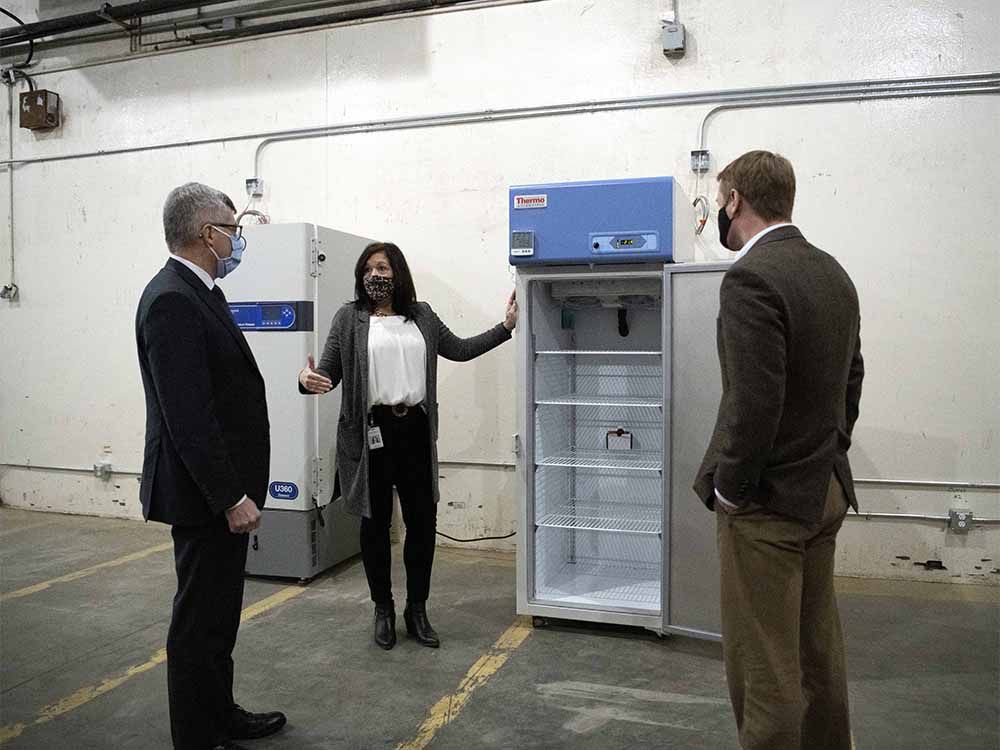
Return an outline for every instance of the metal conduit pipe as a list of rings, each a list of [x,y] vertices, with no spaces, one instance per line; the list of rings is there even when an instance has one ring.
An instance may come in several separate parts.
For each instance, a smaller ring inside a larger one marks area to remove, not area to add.
[[[926,521],[948,523],[951,519],[947,516],[883,512],[861,512],[859,513],[848,513],[847,517],[859,520],[885,519],[915,521]],[[940,482],[928,482],[920,480],[874,480],[858,479],[855,483],[889,483],[913,486],[973,487],[978,488],[984,487],[991,489],[1000,488],[1000,485],[963,482],[952,483]],[[0,464],[2,467],[93,475],[93,468],[42,465],[32,464]],[[444,459],[439,462],[442,466],[451,466],[510,469],[517,468],[515,463],[475,460],[450,460]],[[1000,524],[1000,518],[980,518],[973,516],[973,525],[993,525]],[[141,473],[136,471],[112,469],[111,475],[140,477]]]
[[[883,519],[915,520],[941,522],[948,523],[951,519],[947,516],[926,515],[920,514],[890,513],[875,512],[871,513],[864,512],[854,513],[848,512],[847,517],[862,520]],[[973,516],[972,523],[973,527],[980,524],[987,525],[1000,524],[1000,519],[980,518]]]
[[[259,144],[254,159],[254,176],[261,177],[260,162],[263,151],[270,145],[281,142],[319,137],[329,137],[369,132],[380,132],[486,122],[497,122],[567,115],[674,106],[707,102],[707,96],[676,95],[625,100],[612,100],[575,105],[562,105],[433,116],[420,118],[404,118],[343,125],[297,129],[268,137]],[[746,101],[728,103],[725,108],[778,106],[782,105],[865,100],[986,93],[1000,93],[1000,80],[987,83],[978,82],[971,86],[898,89],[879,89],[812,96],[795,94],[785,97],[753,97]]]
[[[272,16],[277,16],[346,5],[357,5],[362,0],[272,0],[267,2],[196,15],[142,23],[141,32],[143,36],[206,26],[230,18],[243,21]],[[43,41],[34,41],[35,53],[47,50],[116,40],[129,37],[129,31],[113,30],[59,37]],[[27,44],[11,48],[5,55],[11,57],[18,57],[22,50],[27,51]]]
[[[973,490],[1000,491],[1000,483],[986,482],[969,482],[963,481],[953,482],[917,480],[882,479],[867,478],[854,478],[855,485],[861,485],[895,487],[905,487]]]
[[[94,468],[70,466],[63,466],[32,464],[22,464],[0,463],[0,467],[5,468],[11,468],[46,471],[94,475]],[[118,469],[112,467],[110,472],[112,475],[131,476],[141,476],[141,472],[128,469]]]
[[[713,108],[703,117],[699,130],[699,149],[706,149],[706,133],[708,121],[718,113],[729,110],[802,104],[812,104],[842,101],[860,101],[868,99],[892,99],[896,98],[946,96],[978,93],[997,93],[997,82],[993,80],[979,80],[958,85],[952,84],[917,84],[910,86],[894,86],[863,88],[826,92],[819,94],[810,93],[785,95],[780,97],[771,97],[765,96],[740,102],[732,102],[721,104]]]
[[[9,214],[8,215],[10,243],[10,275],[9,284],[14,285],[15,281],[14,225],[14,171],[12,167],[8,167]],[[8,109],[8,150],[9,158],[13,160],[14,152],[14,115],[15,111],[14,98],[14,86],[8,86],[8,95],[7,99]]]
[[[183,53],[194,45],[168,47],[142,52],[95,59],[39,70],[32,70],[32,76],[36,78],[45,75],[77,70],[167,55]],[[392,20],[444,14],[538,2],[545,2],[549,0],[469,0],[460,6],[437,6],[431,9],[392,16]],[[390,18],[372,17],[368,18],[332,24],[321,27],[302,29],[270,34],[271,38],[306,33],[319,29],[332,28],[341,28],[386,20]],[[199,49],[206,49],[249,41],[255,37],[243,37],[236,39],[224,39],[199,43]],[[4,48],[3,56],[13,55],[15,51],[28,49],[25,44],[20,47]]]
[[[288,19],[228,30],[189,35],[183,39],[193,44],[222,39],[235,39],[252,36],[306,29],[361,19],[390,17],[394,15],[421,11],[440,7],[459,6],[476,0],[399,0],[364,11],[344,11],[299,18]]]
[[[768,106],[786,103],[808,103],[803,99],[809,92],[856,87],[862,90],[831,94],[828,102],[850,97],[854,100],[922,96],[1000,93],[1000,71],[959,76],[872,80],[849,83],[797,85],[682,93],[618,99],[585,101],[552,105],[486,110],[358,122],[340,125],[322,126],[174,142],[116,149],[108,149],[55,156],[4,160],[0,165],[33,164],[166,149],[262,139],[255,154],[254,165],[255,175],[259,170],[260,155],[267,146],[279,141],[347,134],[517,120],[567,115],[703,104],[758,104]],[[927,82],[927,88],[915,86],[920,82]]]
[[[902,486],[918,488],[978,490],[995,491],[1000,490],[1000,483],[989,483],[960,481],[954,482],[900,479],[879,479],[858,478],[854,479],[855,485],[888,486]],[[443,465],[473,466],[509,469],[516,468],[517,464],[513,462],[482,459],[451,459],[443,458],[438,462]],[[33,464],[0,463],[0,467],[79,472],[92,473],[93,469],[89,468]],[[139,471],[123,470],[113,470],[112,473],[139,475]]]
[[[110,19],[122,21],[136,17],[154,15],[189,9],[207,5],[220,4],[232,0],[140,0],[142,1],[113,6],[109,3],[105,3],[91,11],[27,24],[0,30],[0,40],[6,45],[56,34],[65,33],[111,23]]]

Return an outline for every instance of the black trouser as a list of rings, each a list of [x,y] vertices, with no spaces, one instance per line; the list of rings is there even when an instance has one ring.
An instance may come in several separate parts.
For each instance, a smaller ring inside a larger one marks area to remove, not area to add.
[[[410,408],[406,416],[396,417],[388,407],[375,407],[372,411],[372,422],[380,428],[384,447],[369,450],[369,488],[372,518],[361,518],[361,551],[372,600],[378,604],[392,601],[391,573],[390,530],[393,505],[392,487],[397,489],[406,530],[404,549],[404,558],[407,580],[407,599],[412,602],[425,602],[428,598],[435,546],[436,506],[432,498],[430,441],[428,417],[420,406]]]
[[[241,615],[244,587],[244,573],[247,554],[247,535],[230,533],[225,515],[204,526],[174,526],[172,530],[178,586],[167,640],[169,704],[173,745],[176,750],[205,750],[228,739],[230,717],[234,703],[233,692],[234,667],[232,657]]]

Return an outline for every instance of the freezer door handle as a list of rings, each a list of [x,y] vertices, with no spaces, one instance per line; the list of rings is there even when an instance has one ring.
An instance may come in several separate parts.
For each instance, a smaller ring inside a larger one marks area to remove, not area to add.
[[[521,453],[520,448],[520,439],[519,434],[512,434],[512,449],[515,456],[519,457]]]

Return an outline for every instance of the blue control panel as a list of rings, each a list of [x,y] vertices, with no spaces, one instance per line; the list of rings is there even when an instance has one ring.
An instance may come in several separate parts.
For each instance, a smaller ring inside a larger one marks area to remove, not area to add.
[[[297,331],[313,331],[313,303],[309,301],[255,301],[251,302],[233,302],[228,305],[235,322],[240,329],[250,331],[272,331],[276,332]]]
[[[673,262],[675,191],[679,189],[672,177],[649,178],[529,185],[510,188],[510,261],[511,265],[647,262]]]

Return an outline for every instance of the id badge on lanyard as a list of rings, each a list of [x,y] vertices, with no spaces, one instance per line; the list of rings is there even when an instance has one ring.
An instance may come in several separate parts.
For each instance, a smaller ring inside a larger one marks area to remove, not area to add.
[[[373,424],[373,419],[369,416],[369,428],[367,432],[367,437],[369,450],[375,450],[383,448],[384,444],[380,428],[379,426]]]

